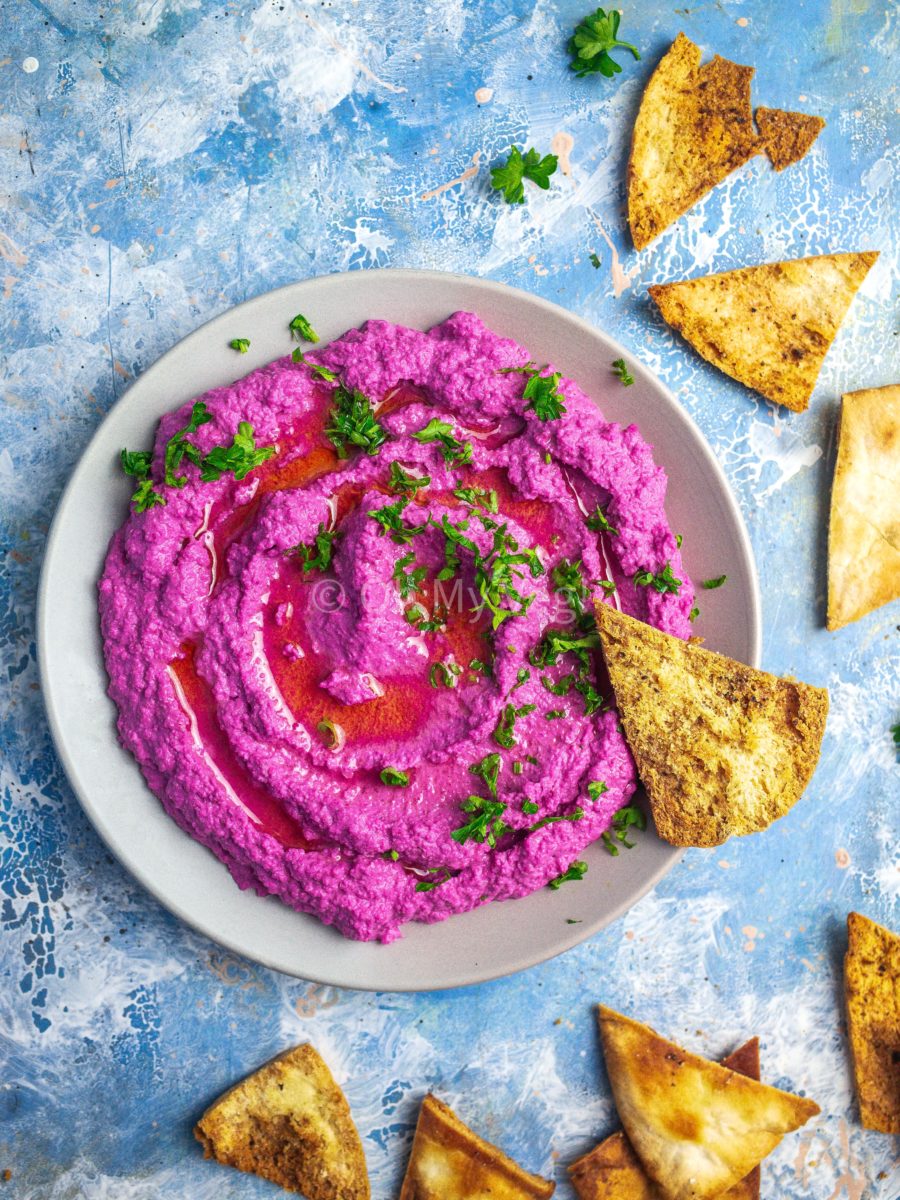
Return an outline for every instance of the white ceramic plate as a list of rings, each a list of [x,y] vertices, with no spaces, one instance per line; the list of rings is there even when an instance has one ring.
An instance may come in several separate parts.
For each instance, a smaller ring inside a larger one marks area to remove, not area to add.
[[[425,990],[463,985],[509,974],[565,951],[622,914],[678,862],[681,853],[659,840],[650,827],[631,851],[612,859],[598,843],[585,852],[591,868],[583,881],[554,893],[546,888],[521,900],[494,903],[435,925],[409,924],[402,939],[387,946],[354,942],[276,900],[240,891],[220,861],[178,828],[146,786],[135,761],[118,743],[101,650],[95,590],[110,536],[126,516],[130,484],[117,465],[121,446],[150,445],[158,418],[183,402],[288,352],[287,322],[298,310],[308,314],[325,343],[373,316],[425,330],[458,310],[474,310],[495,332],[517,339],[539,361],[551,361],[590,395],[603,395],[605,418],[637,424],[669,477],[667,512],[672,528],[685,534],[684,559],[693,580],[728,572],[728,587],[704,595],[698,628],[710,647],[757,665],[760,647],[760,606],[756,571],[746,531],[724,475],[696,427],[668,390],[615,341],[554,304],[498,283],[443,273],[409,270],[373,270],[313,279],[257,297],[214,319],[181,341],[138,379],[102,423],[68,484],[52,526],[41,579],[38,620],[41,679],[51,730],[66,773],[85,810],[108,847],[154,896],[190,925],[239,954],[290,974],[335,985],[382,990]],[[624,356],[636,380],[631,388],[611,385],[610,362]],[[252,350],[239,360],[226,344],[234,336],[250,337]]]

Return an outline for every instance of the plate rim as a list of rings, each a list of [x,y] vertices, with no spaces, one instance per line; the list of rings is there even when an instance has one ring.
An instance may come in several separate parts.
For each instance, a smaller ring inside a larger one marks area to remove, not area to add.
[[[126,403],[135,404],[135,392],[151,371],[157,375],[177,352],[183,352],[188,343],[208,338],[212,327],[306,287],[331,287],[360,276],[390,277],[396,281],[463,284],[525,303],[572,323],[588,339],[601,339],[628,361],[630,370],[663,395],[672,414],[688,431],[719,485],[721,495],[737,534],[736,550],[746,568],[750,586],[747,601],[748,664],[759,667],[762,647],[762,606],[759,576],[751,542],[741,509],[725,473],[701,429],[664,381],[608,332],[558,304],[519,287],[475,275],[422,268],[390,267],[329,273],[292,282],[261,292],[207,319],[168,348],[142,371],[110,408],[92,432],[62,490],[47,534],[37,592],[36,646],[41,694],[54,748],[73,793],[106,848],[127,872],[167,911],[213,943],[269,969],[315,983],[367,991],[419,992],[448,990],[507,977],[559,956],[619,919],[654,888],[681,860],[685,850],[665,845],[660,862],[625,898],[605,911],[602,919],[559,939],[553,950],[541,949],[512,966],[480,966],[436,982],[394,985],[377,982],[367,983],[340,971],[293,969],[263,947],[251,950],[239,937],[232,939],[205,917],[187,909],[154,884],[152,874],[115,842],[109,824],[80,780],[57,707],[51,668],[46,654],[53,603],[48,582],[65,521],[83,475],[90,474],[92,448]],[[132,759],[138,785],[159,803],[146,782],[136,761]],[[273,897],[253,897],[262,903],[282,903]],[[307,914],[296,914],[308,920],[318,921]]]

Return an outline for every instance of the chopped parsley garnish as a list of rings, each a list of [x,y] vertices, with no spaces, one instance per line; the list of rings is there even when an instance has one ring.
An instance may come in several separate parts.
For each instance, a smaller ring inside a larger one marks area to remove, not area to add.
[[[323,365],[308,362],[305,357],[300,347],[296,347],[292,352],[291,357],[294,363],[306,365],[314,375],[328,382],[335,382],[338,378],[337,373]]]
[[[529,653],[529,661],[533,667],[555,666],[561,655],[567,653],[574,653],[581,667],[586,671],[590,668],[590,651],[599,648],[600,644],[596,629],[586,632],[580,636],[564,630],[548,629],[534,649]]]
[[[676,546],[679,550],[682,546],[683,542],[683,537],[680,533],[675,535]]]
[[[174,434],[167,442],[164,453],[164,481],[166,485],[182,488],[188,480],[186,475],[179,476],[175,474],[184,458],[200,467],[203,456],[196,446],[187,440],[187,435],[195,432],[203,425],[213,420],[212,416],[203,400],[193,403],[188,424]]]
[[[532,815],[539,812],[539,805],[527,799],[522,801],[521,810],[523,814]]]
[[[501,756],[496,753],[491,753],[478,762],[474,763],[469,767],[469,771],[483,780],[493,798],[497,799],[497,782],[502,763]]]
[[[307,318],[301,314],[297,314],[291,321],[289,325],[290,332],[298,340],[316,344],[319,340],[319,335],[315,332]]]
[[[526,408],[532,409],[540,421],[545,421],[559,419],[567,410],[563,402],[564,398],[556,389],[562,377],[558,371],[546,376],[541,373],[545,368],[538,369],[530,366],[508,369],[520,371],[528,377],[521,397],[527,401]]]
[[[640,570],[635,573],[633,581],[635,585],[651,587],[660,594],[670,593],[675,595],[679,594],[683,581],[673,575],[670,563],[667,562],[664,568],[655,574],[649,570]]]
[[[398,544],[408,544],[413,537],[423,532],[425,525],[407,525],[402,519],[402,512],[410,502],[409,497],[403,496],[393,504],[384,506],[375,510],[367,510],[367,515],[380,525],[382,535],[389,533],[394,541]]]
[[[438,688],[442,683],[444,687],[453,688],[457,686],[458,678],[463,668],[456,663],[434,662],[431,667],[429,673],[429,683],[434,688]]]
[[[517,776],[521,775],[523,772],[523,763],[518,760],[514,760],[512,764],[512,773]]]
[[[325,434],[335,447],[338,457],[342,459],[348,457],[348,446],[358,447],[370,455],[376,454],[387,439],[387,435],[375,418],[371,402],[362,392],[339,385],[332,394],[333,405]]]
[[[380,778],[383,783],[390,786],[401,787],[407,787],[409,784],[409,776],[404,772],[392,767],[385,767],[380,773]]]
[[[890,727],[890,730],[895,746],[900,747],[900,722]]]
[[[235,338],[230,340],[228,344],[230,348],[242,354],[248,353],[250,346],[250,339],[246,338]]]
[[[426,892],[434,889],[449,881],[451,877],[450,873],[444,868],[429,869],[429,872],[437,877],[430,880],[422,880],[417,883],[415,890],[418,892]]]
[[[486,663],[474,657],[469,664],[469,670],[475,672],[480,672],[489,673],[489,669]]]
[[[577,821],[583,819],[584,813],[583,808],[577,807],[571,813],[546,816],[528,828],[526,832],[533,832],[547,825],[563,821]]]
[[[547,675],[541,676],[541,682],[546,690],[557,696],[563,696],[568,695],[575,680],[575,675],[570,673],[562,676],[555,682]]]
[[[531,674],[530,670],[526,667],[523,667],[518,670],[517,675],[516,682],[510,690],[510,694],[522,686],[527,682]]]
[[[120,460],[123,471],[128,475],[139,480],[138,484],[131,498],[135,511],[139,513],[157,505],[165,505],[165,499],[160,493],[155,491],[149,475],[152,458],[152,451],[130,451],[123,449],[120,455]]]
[[[589,798],[593,801],[597,800],[605,793],[609,790],[605,782],[601,781],[590,781],[587,786]]]
[[[607,533],[611,535],[618,535],[619,531],[610,524],[607,518],[606,511],[607,506],[601,506],[598,504],[594,513],[586,519],[586,523],[589,528],[594,531]]]
[[[583,618],[590,603],[590,592],[584,582],[582,574],[582,564],[580,560],[572,561],[564,558],[552,569],[552,578],[555,591],[565,596],[566,600],[577,619]]]
[[[425,566],[415,567],[407,572],[407,570],[415,561],[415,552],[411,551],[397,561],[392,574],[393,581],[397,582],[401,599],[407,599],[412,594],[420,590],[427,571]]]
[[[597,584],[603,591],[607,595],[609,595],[616,591],[616,585],[614,581],[608,580],[597,580]]]
[[[247,422],[239,422],[231,446],[215,446],[202,458],[200,479],[204,482],[218,481],[224,473],[232,473],[237,481],[243,480],[249,472],[265,462],[275,454],[275,446],[257,447],[255,443],[253,426]]]
[[[304,573],[315,570],[327,570],[332,560],[335,540],[339,536],[337,531],[326,529],[325,524],[321,523],[311,545],[300,544],[290,549],[287,553],[294,555],[300,560]]]
[[[465,465],[471,461],[472,453],[472,446],[470,442],[462,442],[453,434],[453,428],[449,423],[438,418],[432,418],[423,429],[413,434],[414,439],[424,444],[436,442],[440,444],[443,456],[446,462],[457,462]]]
[[[601,709],[604,699],[590,681],[581,675],[575,679],[574,688],[582,697],[585,707],[585,715],[590,716]]]
[[[318,722],[316,727],[319,732],[330,749],[335,750],[340,749],[344,742],[345,738],[343,729],[328,718],[324,718]]]
[[[501,818],[506,808],[506,803],[471,795],[462,804],[463,811],[473,815],[467,823],[451,832],[451,836],[458,844],[464,844],[470,839],[479,843],[487,842],[491,848],[495,848],[497,838],[507,831],[509,827]]]
[[[601,266],[601,261],[599,257],[595,252],[591,252],[589,256],[589,260],[591,264],[595,269],[599,269]]]
[[[620,48],[629,51],[637,61],[641,56],[635,45],[617,40],[621,14],[616,10],[610,10],[608,14],[603,8],[598,7],[594,12],[586,15],[576,27],[568,46],[571,57],[570,67],[579,78],[592,73],[598,73],[609,78],[622,71],[622,67],[608,52],[613,49]]]
[[[399,853],[396,849],[391,849],[384,852],[383,857],[388,860],[395,862],[399,860]]]
[[[489,490],[475,486],[465,487],[458,482],[453,491],[454,497],[473,507],[479,507],[492,514],[498,514],[498,499],[496,489]]]
[[[492,615],[492,628],[496,631],[507,618],[526,613],[534,598],[533,594],[523,595],[515,585],[525,575],[518,567],[527,566],[533,579],[544,574],[544,568],[534,548],[519,549],[517,542],[507,533],[506,524],[494,530],[492,548],[486,557],[475,551],[475,582],[483,604]],[[518,612],[501,604],[506,599],[518,605]]]
[[[564,719],[569,715],[566,709],[553,709],[547,711],[545,714],[545,719],[550,720]]]
[[[502,190],[505,200],[512,204],[523,203],[525,199],[524,180],[529,180],[546,191],[550,185],[550,178],[556,171],[558,164],[557,156],[550,154],[541,157],[536,149],[531,148],[523,156],[519,148],[512,144],[507,161],[491,170],[491,182],[494,189]]]
[[[690,611],[689,615],[689,619],[691,622],[695,621],[700,614],[699,608],[695,606]]]
[[[634,384],[634,378],[630,373],[624,359],[620,358],[612,362],[612,367],[620,382],[626,387]]]
[[[566,921],[567,924],[572,924],[583,923],[583,919],[579,919],[567,918]]]
[[[627,837],[628,831],[632,826],[641,831],[645,830],[647,822],[646,816],[641,809],[634,805],[627,805],[617,811],[613,818],[611,830],[603,833],[602,838],[605,847],[612,856],[618,856],[619,852],[617,842],[627,849],[632,849],[635,843],[629,842]]]
[[[558,890],[565,882],[582,880],[588,869],[587,865],[584,861],[575,860],[566,871],[558,875],[550,881],[548,886],[554,890]]]
[[[712,590],[720,588],[727,580],[728,576],[724,574],[720,576],[702,581],[702,588],[706,590]]]
[[[388,483],[389,490],[397,494],[408,493],[414,494],[417,490],[428,486],[431,481],[429,476],[418,477],[406,472],[396,460],[390,464],[390,477]]]
[[[437,579],[442,582],[450,579],[460,570],[460,563],[458,547],[463,547],[472,553],[477,559],[479,554],[478,546],[465,534],[468,527],[468,520],[463,520],[455,524],[449,520],[447,515],[443,513],[440,526],[431,520],[434,527],[441,529],[445,537],[445,566],[438,572]]]
[[[529,704],[517,707],[512,704],[506,704],[502,710],[496,727],[492,735],[495,741],[504,748],[510,748],[515,745],[517,740],[514,733],[515,723],[517,718],[533,712],[535,708],[535,704]]]

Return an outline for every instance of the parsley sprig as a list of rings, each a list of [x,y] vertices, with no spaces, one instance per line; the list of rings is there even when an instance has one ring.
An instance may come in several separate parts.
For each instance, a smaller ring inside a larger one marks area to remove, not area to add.
[[[472,815],[469,821],[451,832],[451,837],[459,844],[464,844],[470,839],[479,843],[487,842],[492,849],[496,847],[497,839],[510,828],[502,819],[506,804],[497,800],[471,795],[462,804],[463,811]]]
[[[387,438],[386,432],[376,420],[371,402],[362,392],[339,385],[332,394],[333,405],[325,434],[335,447],[338,457],[342,459],[348,457],[348,447],[358,447],[370,455],[376,455]]]
[[[565,882],[582,880],[587,872],[588,867],[586,863],[580,860],[575,860],[566,871],[558,875],[549,881],[549,887],[553,890],[558,890]]]
[[[308,320],[303,314],[297,314],[289,324],[289,328],[292,335],[300,341],[305,341],[311,343],[317,343],[320,339]]]
[[[618,11],[612,10],[608,13],[600,6],[594,12],[585,16],[576,28],[569,42],[569,52],[572,57],[570,67],[580,77],[592,73],[599,73],[608,78],[621,71],[622,67],[608,52],[615,48],[621,48],[630,52],[637,61],[642,57],[635,46],[617,39],[621,16]]]
[[[611,830],[603,833],[602,838],[605,847],[612,856],[618,856],[619,850],[617,843],[628,849],[634,848],[635,843],[628,841],[628,830],[633,827],[641,831],[646,829],[647,821],[646,816],[642,810],[634,805],[627,805],[617,811],[613,817]]]
[[[634,379],[629,371],[626,362],[622,357],[612,362],[612,366],[615,373],[620,382],[627,387],[633,385]]]
[[[328,529],[321,522],[311,544],[298,544],[286,552],[299,558],[304,573],[315,570],[324,571],[331,565],[334,549],[334,544],[339,535],[337,531]]]
[[[619,531],[610,524],[607,515],[608,504],[604,506],[598,504],[594,513],[589,516],[586,521],[588,528],[596,532],[601,532],[613,535],[618,536]]]
[[[415,550],[410,552],[396,561],[392,575],[393,580],[397,583],[401,599],[408,599],[412,594],[421,591],[421,586],[428,569],[424,566],[413,567],[412,565],[415,561]]]
[[[523,155],[517,146],[512,145],[507,161],[491,169],[491,183],[493,188],[502,191],[506,201],[511,204],[523,203],[525,199],[524,180],[528,180],[543,190],[547,190],[550,185],[550,177],[557,171],[558,161],[557,156],[550,154],[541,157],[537,150],[532,147]]]
[[[701,585],[704,590],[712,590],[720,588],[727,580],[727,574],[720,575],[721,576],[704,580]]]
[[[402,496],[393,504],[384,506],[375,510],[367,510],[367,515],[381,526],[381,534],[390,534],[392,540],[398,544],[407,544],[411,542],[413,537],[423,532],[425,525],[410,525],[403,521],[402,514],[410,502],[410,497]]]
[[[440,444],[443,456],[446,462],[469,463],[472,457],[472,446],[470,442],[463,442],[454,435],[453,428],[449,423],[438,418],[432,418],[424,428],[412,435],[414,439],[424,444],[436,442]]]
[[[406,472],[398,461],[393,461],[390,465],[390,477],[388,481],[388,489],[396,494],[408,493],[413,494],[420,489],[427,487],[431,481],[430,476],[416,476]]]
[[[405,772],[393,767],[385,767],[380,773],[380,778],[383,783],[389,786],[402,787],[407,787],[409,784],[409,776]]]
[[[497,725],[492,733],[495,742],[505,748],[510,748],[515,745],[517,741],[514,731],[517,718],[527,715],[535,710],[535,704],[528,704],[517,707],[512,704],[507,704],[501,711]]]
[[[230,340],[228,344],[230,348],[231,348],[239,353],[244,354],[248,352],[251,344],[250,339],[237,337]]]
[[[483,780],[493,798],[497,799],[497,783],[502,764],[501,756],[497,753],[490,753],[479,761],[470,765],[469,771]]]
[[[670,593],[675,595],[679,594],[684,582],[673,575],[671,563],[667,562],[661,571],[654,573],[649,570],[638,570],[633,578],[634,585],[651,587],[660,594]]]

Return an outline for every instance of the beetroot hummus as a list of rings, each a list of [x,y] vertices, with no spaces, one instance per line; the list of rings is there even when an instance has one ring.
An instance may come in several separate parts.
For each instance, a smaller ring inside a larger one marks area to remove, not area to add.
[[[286,357],[163,418],[152,455],[139,456],[145,492],[111,542],[99,592],[105,655],[121,738],[173,819],[225,863],[239,885],[272,894],[357,939],[393,940],[407,920],[437,921],[492,900],[517,897],[583,874],[580,852],[605,834],[612,849],[637,778],[599,662],[590,608],[595,596],[678,636],[687,637],[693,594],[663,508],[666,480],[636,428],[609,424],[575,383],[531,362],[524,348],[493,333],[473,314],[459,313],[425,333],[374,320],[316,352]]]

